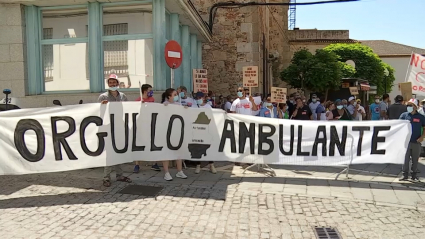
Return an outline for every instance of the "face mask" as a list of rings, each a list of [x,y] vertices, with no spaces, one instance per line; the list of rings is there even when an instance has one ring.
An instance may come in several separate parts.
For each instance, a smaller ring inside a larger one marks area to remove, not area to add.
[[[243,93],[241,92],[237,92],[238,97],[242,97],[243,95]]]
[[[342,105],[338,105],[337,108],[339,110],[340,110],[344,107]]]
[[[265,102],[264,105],[266,107],[272,106],[272,103]]]
[[[290,103],[293,104],[294,104],[294,100],[290,100]]]
[[[117,91],[118,87],[109,87],[109,90],[112,91]]]
[[[354,101],[353,106],[356,106],[357,104],[357,102],[355,102]]]
[[[185,94],[184,92],[180,92],[179,94],[180,98],[182,98],[186,95]]]
[[[197,102],[198,105],[202,105],[203,101],[202,99],[198,99]]]
[[[312,99],[312,102],[315,103],[317,102],[317,99]]]
[[[412,106],[408,106],[407,108],[407,112],[411,113],[412,111],[413,113],[413,107]]]
[[[176,102],[179,100],[179,96],[174,96],[173,101]]]
[[[379,99],[375,99],[375,102],[378,103],[381,101]]]
[[[148,92],[147,95],[148,97],[152,97],[153,95],[153,91],[152,90]]]
[[[304,103],[307,101],[305,100],[301,101]]]

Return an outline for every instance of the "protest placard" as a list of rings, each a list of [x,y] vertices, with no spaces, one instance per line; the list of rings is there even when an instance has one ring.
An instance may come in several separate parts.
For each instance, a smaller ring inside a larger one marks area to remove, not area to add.
[[[257,87],[258,87],[258,66],[249,66],[247,67],[243,67],[243,86],[248,88]]]
[[[208,87],[207,70],[205,69],[193,69],[193,89],[195,93],[198,92],[202,92],[206,94],[208,93]]]
[[[271,88],[271,99],[273,103],[286,103],[287,88],[272,87]]]

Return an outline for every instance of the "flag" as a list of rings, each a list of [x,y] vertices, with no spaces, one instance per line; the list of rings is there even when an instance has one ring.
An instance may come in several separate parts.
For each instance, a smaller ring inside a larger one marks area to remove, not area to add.
[[[407,81],[412,83],[412,94],[418,95],[425,96],[425,57],[419,54],[413,53],[412,54],[411,59],[408,68],[407,77]]]

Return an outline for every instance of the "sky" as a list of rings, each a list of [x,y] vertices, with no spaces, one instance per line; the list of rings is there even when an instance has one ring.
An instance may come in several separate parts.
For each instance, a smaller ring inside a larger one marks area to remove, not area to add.
[[[419,48],[425,48],[425,15],[423,14],[425,10],[425,0],[361,0],[356,2],[324,4],[320,5],[297,6],[296,13],[296,27],[303,29],[334,30],[350,30],[350,39],[363,40],[386,40]],[[307,2],[316,0],[299,0],[296,2]]]

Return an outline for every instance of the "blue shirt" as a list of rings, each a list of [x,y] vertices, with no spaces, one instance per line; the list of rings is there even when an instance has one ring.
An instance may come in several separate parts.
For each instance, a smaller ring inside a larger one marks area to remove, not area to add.
[[[381,111],[380,104],[372,103],[370,106],[371,116],[371,120],[380,120],[380,113]]]
[[[401,113],[400,119],[410,121],[410,122],[412,126],[412,133],[411,137],[410,142],[417,142],[417,139],[421,137],[423,127],[425,127],[425,117],[422,115],[418,113],[412,115],[411,113],[406,112],[402,114]]]
[[[259,116],[262,117],[274,118],[278,118],[278,114],[277,113],[276,107],[272,107],[274,108],[271,110],[265,107],[262,107],[259,113]]]

